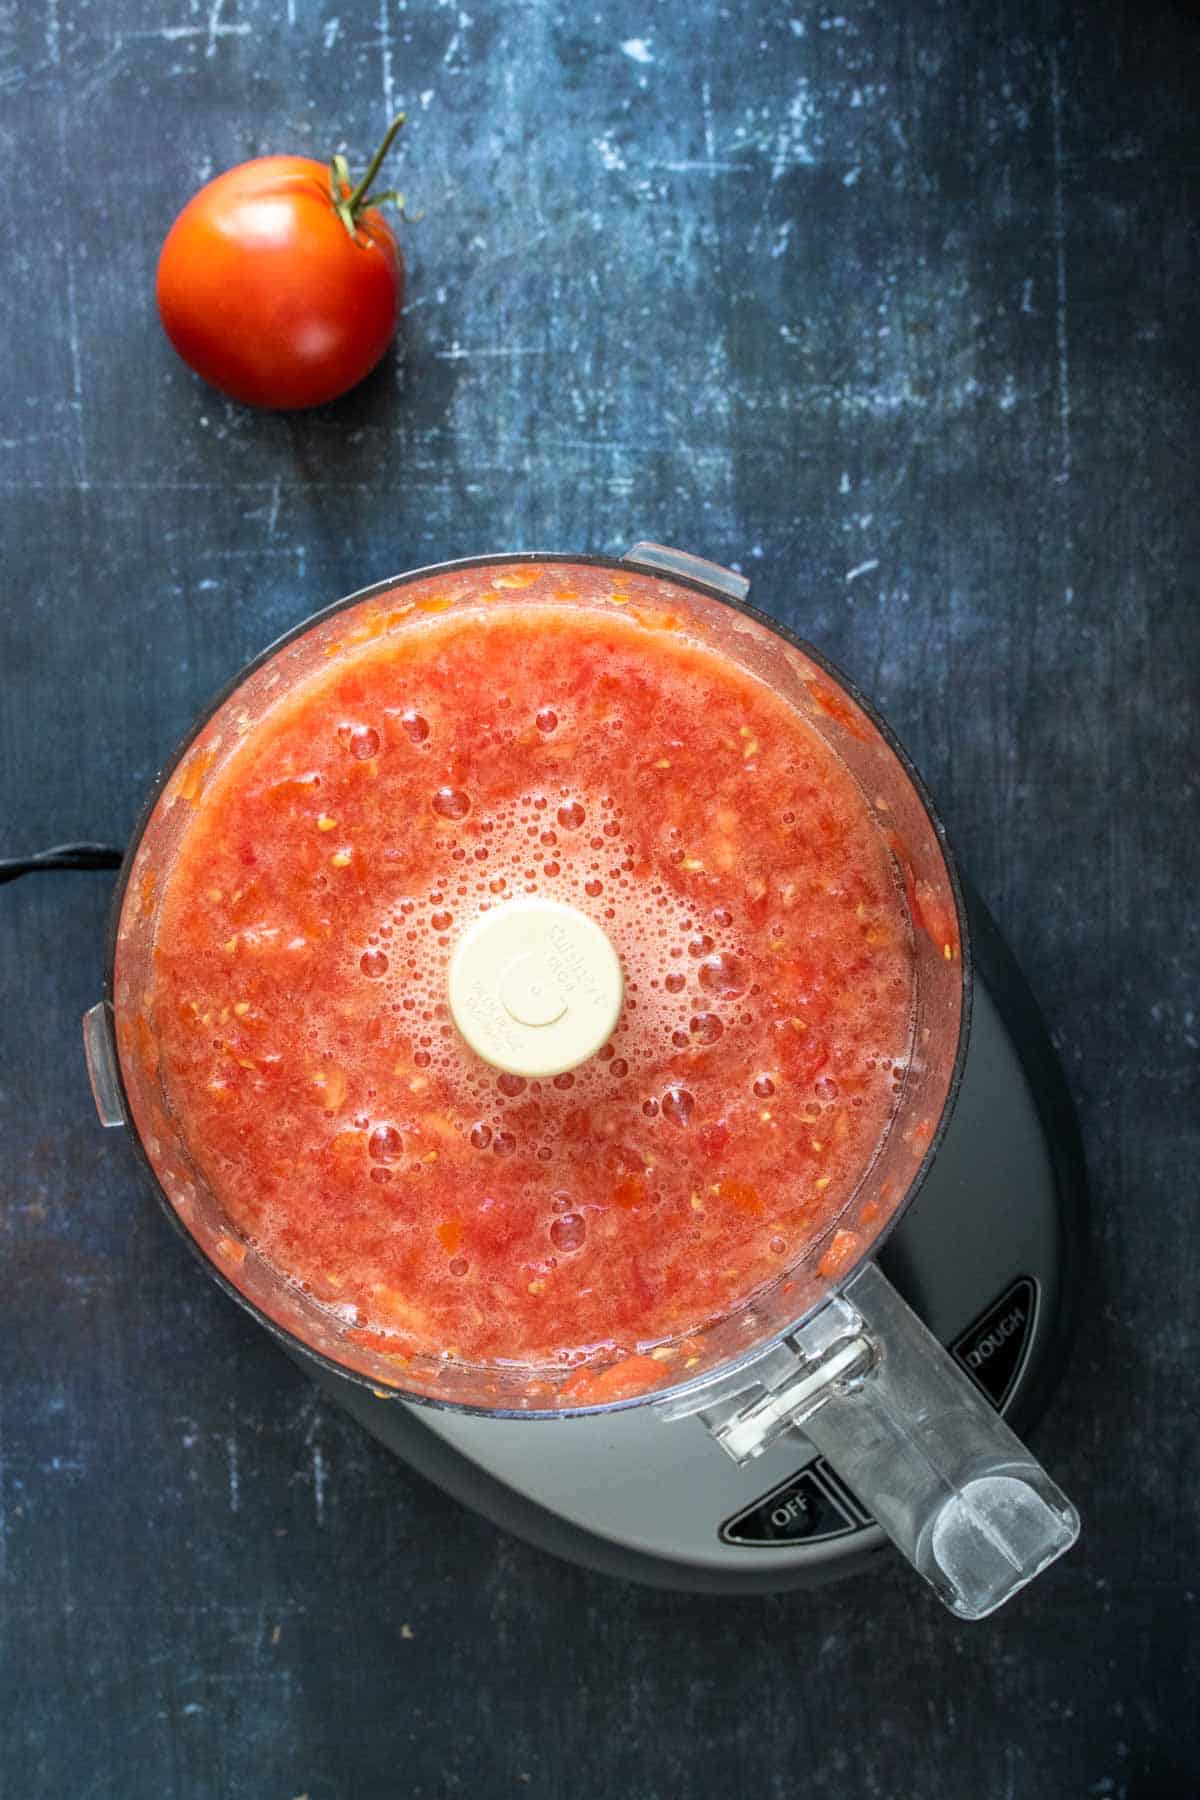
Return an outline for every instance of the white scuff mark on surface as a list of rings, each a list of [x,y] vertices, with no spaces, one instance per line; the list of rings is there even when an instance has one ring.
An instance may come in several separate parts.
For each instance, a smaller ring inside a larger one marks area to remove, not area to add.
[[[472,16],[465,11],[459,11],[457,18],[457,25],[442,58],[443,67],[449,67],[461,46],[464,35],[473,22]]]
[[[1058,368],[1060,443],[1060,471],[1058,479],[1064,485],[1069,484],[1072,464],[1070,371],[1068,321],[1068,300],[1065,249],[1065,208],[1063,184],[1062,97],[1057,53],[1052,50],[1050,59],[1054,185],[1053,190],[1053,215],[1056,281],[1056,306],[1055,331]]]
[[[227,25],[220,19],[225,0],[214,0],[209,15],[206,39],[205,54],[207,60],[215,57],[219,40],[227,36],[244,36],[250,34],[251,28],[248,23],[239,25]]]
[[[421,92],[419,98],[419,102],[422,110],[427,110],[433,99],[434,93],[434,89],[428,89]]]
[[[935,409],[948,414],[959,413],[980,400],[994,397],[973,377],[953,381],[939,397],[914,389],[909,371],[901,369],[892,377],[868,386],[857,387],[833,383],[823,385],[815,383],[792,389],[792,403],[798,414],[810,413],[816,416],[890,418],[906,412],[925,413]],[[779,334],[785,343],[799,345],[804,342],[804,333],[792,327],[780,325]],[[873,515],[860,517],[859,526],[865,528]],[[850,492],[844,485],[839,491]]]
[[[394,92],[394,81],[392,59],[392,42],[388,0],[380,0],[378,19],[383,97],[389,121],[395,115]]]
[[[233,1434],[226,1439],[226,1445],[229,1473],[229,1500],[231,1512],[238,1513],[240,1501],[240,1491],[237,1440]]]
[[[248,22],[225,22],[219,17],[222,0],[217,0],[207,25],[167,26],[139,29],[126,32],[126,36],[136,39],[151,39],[169,42],[203,38],[207,41],[228,37],[250,35],[252,28]]]
[[[267,524],[267,538],[269,543],[274,540],[281,504],[281,477],[276,476],[272,488],[270,507]]]
[[[70,406],[74,417],[77,461],[77,479],[81,487],[88,479],[86,434],[84,424],[84,398],[81,341],[78,313],[73,244],[68,241],[63,259],[71,386]],[[66,143],[66,118],[61,114],[58,122],[60,151],[64,168],[70,170]]]
[[[846,172],[842,178],[842,184],[846,187],[852,187],[856,185],[860,178],[862,172],[860,167],[854,167]]]
[[[700,158],[650,162],[647,167],[669,173],[687,173],[696,172],[711,173],[734,172],[745,168],[744,164],[730,161]]]
[[[787,107],[785,118],[776,134],[770,179],[776,183],[793,166],[815,166],[816,158],[813,145],[816,139],[817,110],[812,98],[810,84],[805,80],[801,80]]]
[[[456,341],[447,350],[434,352],[435,360],[468,360],[480,358],[501,358],[527,356],[542,356],[550,353],[548,349],[543,347],[502,346],[473,348],[460,346]]]
[[[341,22],[339,17],[335,16],[324,22],[322,30],[322,37],[324,49],[328,51],[332,49],[338,40]]]
[[[325,1465],[320,1445],[314,1442],[312,1446],[312,1459],[314,1507],[316,1520],[319,1527],[324,1524],[325,1478]]]
[[[1062,126],[1063,98],[1057,50],[1050,51],[1053,170],[1053,213],[1056,287],[1055,326],[1058,371],[1059,427],[1059,471],[1056,481],[1062,489],[1062,526],[1065,576],[1064,601],[1070,605],[1075,597],[1071,580],[1074,562],[1070,488],[1073,463],[1066,237],[1063,134]]]
[[[623,171],[628,167],[620,148],[615,144],[612,132],[607,132],[592,140],[593,148],[597,151],[605,169],[611,171]]]
[[[620,46],[622,53],[633,61],[642,64],[653,64],[655,60],[651,47],[647,40],[640,38],[631,38],[622,42]]]
[[[849,584],[857,579],[878,569],[880,565],[879,559],[871,559],[864,562],[847,572],[844,580]]]

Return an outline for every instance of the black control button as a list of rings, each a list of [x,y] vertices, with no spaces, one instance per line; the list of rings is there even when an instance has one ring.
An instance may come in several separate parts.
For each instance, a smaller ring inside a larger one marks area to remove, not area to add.
[[[1031,1341],[1037,1306],[1037,1285],[1030,1277],[1017,1279],[951,1346],[952,1354],[998,1411],[1004,1407],[1017,1382]]]
[[[818,1464],[806,1468],[722,1526],[720,1536],[725,1542],[750,1547],[764,1547],[823,1540],[844,1535],[860,1528],[860,1522],[822,1480]]]

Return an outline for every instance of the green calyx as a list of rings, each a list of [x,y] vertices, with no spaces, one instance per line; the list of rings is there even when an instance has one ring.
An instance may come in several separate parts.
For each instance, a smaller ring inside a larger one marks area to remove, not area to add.
[[[371,192],[371,187],[397,135],[405,123],[406,115],[401,111],[393,120],[360,181],[354,186],[346,157],[336,153],[330,160],[330,187],[331,201],[349,236],[356,240],[361,216],[367,209],[391,202],[405,217],[405,199],[403,194],[393,189]]]

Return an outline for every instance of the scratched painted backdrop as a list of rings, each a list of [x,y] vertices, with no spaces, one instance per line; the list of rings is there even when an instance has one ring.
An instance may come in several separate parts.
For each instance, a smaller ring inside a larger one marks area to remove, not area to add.
[[[108,876],[37,879],[0,891],[0,1792],[6,1800],[374,1800],[374,1796],[1030,1796],[1185,1794],[1200,1780],[1196,1722],[1196,786],[1197,26],[1185,6],[1013,0],[730,0],[407,4],[397,0],[10,0],[0,8],[1,340],[0,850],[126,833],[155,768],[202,700],[270,637],[340,592],[421,561],[503,547],[615,550],[649,534],[746,569],[760,603],[827,647],[886,707],[937,790],[965,859],[1034,980],[1078,1098],[1094,1174],[1093,1272],[1078,1351],[1038,1442],[1087,1515],[1083,1546],[992,1625],[957,1627],[898,1565],[820,1596],[729,1603],[636,1591],[549,1561],[439,1498],[352,1428],[202,1276],[135,1185],[127,1145],[97,1128],[82,1073],[77,1019],[98,993]],[[150,305],[155,254],[174,211],[206,176],[264,150],[366,152],[397,105],[409,109],[399,174],[425,217],[407,232],[411,294],[398,353],[351,399],[307,418],[252,416],[202,389],[168,352]]]

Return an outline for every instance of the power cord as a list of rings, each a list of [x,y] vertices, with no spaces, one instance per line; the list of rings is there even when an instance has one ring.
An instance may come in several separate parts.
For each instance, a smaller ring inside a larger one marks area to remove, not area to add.
[[[56,846],[23,858],[0,858],[0,885],[31,873],[77,870],[116,870],[124,860],[124,852],[121,848],[95,843],[86,842]]]

